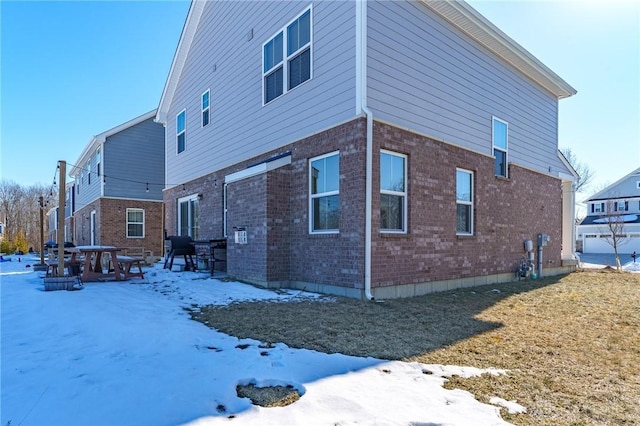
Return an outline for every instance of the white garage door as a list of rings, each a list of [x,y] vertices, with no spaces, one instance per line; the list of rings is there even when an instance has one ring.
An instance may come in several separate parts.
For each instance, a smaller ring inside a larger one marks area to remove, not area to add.
[[[603,238],[600,234],[585,234],[583,241],[583,253],[606,253],[613,254],[614,252],[612,245],[607,240],[607,238]],[[640,254],[640,235],[632,234],[632,235],[620,241],[618,249],[619,254],[624,253],[631,253],[634,251]]]

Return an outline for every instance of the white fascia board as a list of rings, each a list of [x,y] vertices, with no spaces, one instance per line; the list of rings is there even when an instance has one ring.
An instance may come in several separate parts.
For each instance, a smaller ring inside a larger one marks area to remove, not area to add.
[[[423,4],[428,7],[456,27],[523,73],[560,99],[575,95],[577,91],[540,61],[464,1],[442,1],[422,0]]]
[[[68,174],[71,177],[75,177],[81,167],[80,165],[84,163],[92,153],[106,141],[106,138],[122,131],[142,122],[155,116],[157,110],[155,109],[144,114],[106,131],[92,137],[87,144],[73,165]]]
[[[557,155],[560,160],[567,169],[570,175],[559,171],[559,177],[564,180],[576,181],[580,178],[578,174],[573,167],[568,161],[564,155],[560,150],[557,150]]]
[[[602,196],[604,194],[614,187],[621,183],[627,179],[635,175],[640,174],[640,167],[610,185],[589,197],[585,202],[592,201],[599,201],[603,199]]]
[[[187,59],[188,54],[202,15],[207,0],[192,0],[176,50],[157,110],[155,121],[166,125],[167,121],[167,116],[171,103],[176,91],[179,79]]]
[[[287,156],[271,161],[261,163],[243,170],[230,174],[225,176],[224,183],[228,184],[234,182],[254,176],[291,164],[291,155],[287,155]]]
[[[156,109],[155,109],[128,121],[111,129],[97,135],[94,137],[100,142],[105,142],[107,137],[111,136],[122,131],[142,122],[155,116],[157,111]]]

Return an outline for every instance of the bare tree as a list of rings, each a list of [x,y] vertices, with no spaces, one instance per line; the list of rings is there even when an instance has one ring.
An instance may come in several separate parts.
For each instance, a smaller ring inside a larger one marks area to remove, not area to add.
[[[28,187],[24,187],[14,182],[2,179],[0,182],[0,222],[4,222],[5,226],[5,231],[4,240],[14,244],[19,235],[26,240],[29,247],[37,247],[41,244],[40,237],[40,227],[39,212],[40,208],[39,199],[40,196],[47,200],[55,200],[55,189],[46,187],[42,185],[35,185]],[[43,224],[46,234],[48,231],[48,220]]]
[[[605,213],[596,221],[603,224],[600,231],[602,236],[609,245],[613,246],[616,264],[616,269],[620,271],[622,268],[619,256],[619,247],[628,242],[627,235],[624,231],[625,223],[624,219],[623,209],[618,208],[618,201],[614,200],[608,200],[605,204]]]
[[[584,163],[579,160],[574,152],[569,148],[562,148],[560,151],[579,176],[576,186],[576,192],[585,192],[588,188],[588,187],[592,182],[595,176],[595,173],[588,164]]]

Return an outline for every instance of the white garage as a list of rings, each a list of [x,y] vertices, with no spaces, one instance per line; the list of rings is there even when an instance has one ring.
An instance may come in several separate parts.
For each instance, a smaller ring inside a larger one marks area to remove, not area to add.
[[[613,246],[610,238],[606,238],[604,234],[596,234],[593,233],[589,234],[583,234],[583,253],[604,253],[613,254],[614,252]],[[631,253],[633,252],[640,253],[640,234],[625,234],[628,236],[619,240],[618,252],[621,254],[624,253]]]

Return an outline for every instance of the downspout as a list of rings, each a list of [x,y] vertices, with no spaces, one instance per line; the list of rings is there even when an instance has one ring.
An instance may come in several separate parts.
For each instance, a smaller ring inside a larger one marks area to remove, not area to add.
[[[365,243],[364,276],[364,294],[367,300],[373,301],[374,297],[371,291],[372,249],[372,188],[373,166],[373,113],[367,106],[367,94],[366,90],[367,84],[367,0],[361,0],[357,2],[356,13],[356,100],[359,104],[360,110],[356,109],[357,114],[363,113],[366,117],[366,147],[365,198]]]

